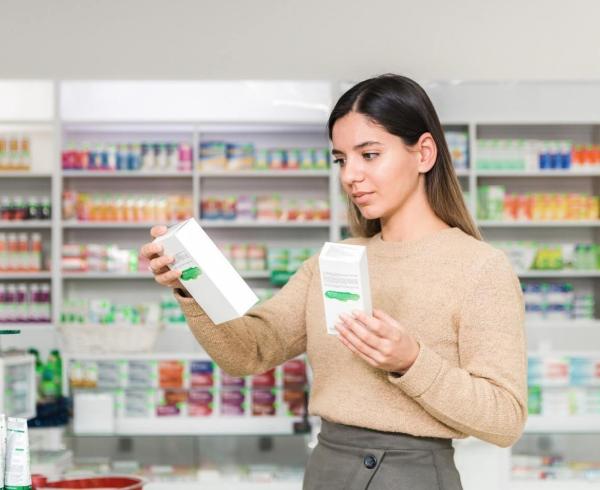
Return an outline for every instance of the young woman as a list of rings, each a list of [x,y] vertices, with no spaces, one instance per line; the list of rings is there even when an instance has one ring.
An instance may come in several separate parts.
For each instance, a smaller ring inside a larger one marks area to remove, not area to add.
[[[344,243],[366,245],[374,311],[372,316],[359,311],[338,320],[339,336],[327,335],[317,258],[308,259],[280,292],[239,319],[215,326],[194,300],[181,289],[178,271],[167,270],[173,258],[161,255],[161,248],[150,243],[142,247],[159,284],[173,288],[195,337],[224,370],[237,376],[263,372],[306,351],[313,373],[309,411],[323,420],[319,441],[309,460],[304,479],[304,490],[462,489],[454,461],[452,439],[473,436],[503,447],[512,445],[520,436],[527,416],[526,351],[523,325],[524,313],[520,284],[504,253],[483,242],[465,206],[440,123],[429,98],[419,84],[402,76],[384,75],[358,83],[340,98],[328,119],[335,163],[340,167],[341,184],[349,199],[349,216],[354,237]],[[154,227],[151,232],[154,237],[164,233],[165,227]]]

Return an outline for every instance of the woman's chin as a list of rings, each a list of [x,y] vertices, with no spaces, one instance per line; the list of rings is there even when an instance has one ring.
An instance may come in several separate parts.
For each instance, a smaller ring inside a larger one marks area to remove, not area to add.
[[[364,206],[366,207],[359,208],[360,212],[364,219],[371,220],[377,219],[381,217],[381,214],[375,209],[373,209],[369,206]]]

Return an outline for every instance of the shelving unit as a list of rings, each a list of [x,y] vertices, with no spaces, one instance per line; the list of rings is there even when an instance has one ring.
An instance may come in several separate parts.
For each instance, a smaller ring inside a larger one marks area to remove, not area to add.
[[[52,197],[53,213],[51,222],[0,222],[0,230],[42,231],[52,256],[52,270],[39,274],[0,275],[0,280],[36,279],[51,282],[54,320],[51,324],[18,324],[33,342],[39,337],[38,328],[54,332],[63,298],[76,291],[88,296],[115,294],[127,300],[156,297],[157,289],[146,271],[124,274],[96,273],[69,273],[59,270],[63,242],[118,242],[132,247],[149,239],[148,231],[154,223],[89,222],[63,221],[60,213],[62,192],[65,187],[115,192],[131,189],[146,189],[150,192],[185,192],[192,196],[193,214],[198,219],[202,196],[228,189],[242,191],[278,188],[318,190],[330,200],[331,219],[326,222],[243,222],[204,220],[200,221],[217,240],[242,241],[250,238],[285,246],[289,244],[315,244],[339,240],[345,224],[340,207],[337,167],[328,170],[207,172],[199,170],[197,150],[201,141],[222,140],[237,142],[254,141],[259,145],[327,145],[324,123],[338,88],[329,82],[308,82],[288,85],[266,82],[251,89],[244,85],[184,83],[175,90],[166,82],[133,89],[117,82],[62,82],[59,87],[49,82],[27,93],[24,114],[4,114],[0,103],[0,129],[7,127],[31,128],[44,136],[45,156],[34,161],[43,164],[33,172],[4,172],[0,179],[21,188],[44,185]],[[600,112],[589,99],[600,100],[600,86],[586,87],[581,96],[563,97],[573,86],[557,83],[542,86],[534,84],[472,86],[468,84],[426,86],[447,129],[462,129],[469,134],[469,170],[456,170],[462,187],[469,192],[468,208],[475,217],[477,213],[477,187],[483,183],[503,183],[518,190],[556,188],[564,183],[566,187],[600,194],[600,171],[487,171],[476,169],[476,138],[534,137],[555,139],[563,137],[585,142],[600,142]],[[191,142],[194,153],[193,172],[128,171],[110,172],[61,170],[61,151],[70,137],[80,141],[118,141],[172,138]],[[578,240],[600,242],[600,221],[518,222],[478,221],[486,239]],[[556,419],[530,417],[525,434],[578,434],[600,431],[600,422],[594,417]],[[571,322],[528,322],[528,331],[538,332],[540,337],[565,330],[569,338],[581,336],[585,353],[600,351],[593,344],[585,345],[585,337],[599,329],[599,320]],[[595,270],[519,271],[521,280],[578,280],[600,298],[600,271]],[[587,488],[594,486],[587,482],[512,482],[489,489]],[[115,97],[99,106],[76,104],[99,88],[111,90]],[[270,275],[265,270],[241,274],[256,284],[264,284]],[[202,433],[221,433],[219,428],[198,425],[195,430]],[[136,426],[120,427],[120,434],[138,434]],[[180,433],[185,428],[159,428],[156,433]],[[135,107],[147,107],[147,100],[157,100],[155,108],[136,112]],[[264,426],[265,433],[277,434],[280,428]],[[292,101],[287,107],[273,103],[274,99]],[[133,101],[126,107],[118,105],[118,99]],[[245,428],[233,426],[232,432],[244,433]],[[156,98],[156,92],[169,95]]]

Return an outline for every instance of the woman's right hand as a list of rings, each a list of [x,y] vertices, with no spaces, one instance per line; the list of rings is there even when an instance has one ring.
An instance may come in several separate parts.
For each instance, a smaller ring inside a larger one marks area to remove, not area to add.
[[[169,256],[163,255],[164,250],[161,244],[150,242],[142,246],[140,254],[150,261],[149,270],[154,274],[154,278],[157,283],[166,287],[173,288],[182,288],[182,284],[179,280],[182,271],[175,270],[171,270],[166,266],[173,262],[174,258]],[[150,233],[152,237],[156,238],[166,233],[167,229],[166,226],[159,225],[152,227]]]

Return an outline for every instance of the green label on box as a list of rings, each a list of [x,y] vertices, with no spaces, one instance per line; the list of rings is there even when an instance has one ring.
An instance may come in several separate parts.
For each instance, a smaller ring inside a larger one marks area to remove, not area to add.
[[[195,279],[200,276],[202,272],[200,268],[200,267],[195,266],[197,267],[193,267],[183,270],[185,271],[182,271],[180,279],[183,281],[191,280]]]
[[[337,291],[333,291],[329,290],[331,291],[326,291],[325,296],[328,298],[338,300],[343,302],[350,301],[358,301],[360,297],[358,294],[347,292]]]

